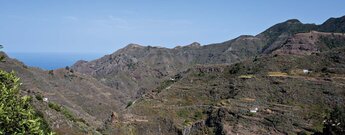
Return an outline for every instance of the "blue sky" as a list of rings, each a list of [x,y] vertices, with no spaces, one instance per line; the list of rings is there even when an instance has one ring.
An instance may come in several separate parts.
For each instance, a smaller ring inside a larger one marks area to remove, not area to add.
[[[21,52],[32,53],[37,52],[100,53],[111,53],[125,46],[130,43],[135,43],[145,45],[172,47],[179,45],[186,45],[195,41],[205,44],[221,42],[231,39],[243,34],[247,34],[254,35],[277,23],[284,21],[288,19],[296,18],[305,23],[315,23],[320,24],[330,17],[339,17],[345,15],[345,0],[291,0],[287,1],[273,0],[212,0],[175,0],[171,1],[159,0],[125,0],[121,1],[109,0],[37,0],[0,0],[0,44],[3,44],[6,52]]]

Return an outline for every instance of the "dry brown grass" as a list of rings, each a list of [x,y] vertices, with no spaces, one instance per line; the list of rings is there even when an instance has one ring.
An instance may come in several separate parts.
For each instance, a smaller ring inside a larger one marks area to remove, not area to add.
[[[275,77],[283,77],[288,76],[288,74],[283,72],[268,72],[268,76]]]
[[[256,100],[252,98],[242,98],[239,100],[246,102],[254,102]]]
[[[256,77],[253,75],[240,75],[239,78],[242,79],[250,79]]]

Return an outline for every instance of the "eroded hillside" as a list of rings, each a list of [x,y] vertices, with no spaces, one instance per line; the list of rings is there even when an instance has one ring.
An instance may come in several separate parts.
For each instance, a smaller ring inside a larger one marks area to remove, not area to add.
[[[22,94],[34,97],[32,102],[54,131],[61,134],[84,134],[88,133],[119,134],[252,134],[290,134],[323,132],[324,122],[334,109],[339,106],[343,108],[345,75],[344,53],[345,39],[343,27],[345,17],[340,18],[331,18],[321,25],[309,24],[304,24],[295,19],[280,23],[255,36],[243,36],[221,43],[206,45],[201,45],[196,42],[186,46],[180,46],[173,48],[146,46],[131,44],[111,54],[92,61],[79,61],[72,66],[61,69],[46,71],[36,68],[28,67],[16,60],[6,57],[6,61],[0,64],[0,68],[9,71],[14,70],[23,82]],[[48,102],[42,99],[47,98]]]
[[[231,65],[220,65],[196,66],[190,70],[181,78],[174,80],[165,80],[171,83],[162,88],[158,86],[159,91],[155,91],[136,100],[127,110],[116,115],[105,127],[104,133],[109,133],[125,134],[129,132],[144,134],[262,134],[289,134],[322,132],[324,122],[334,108],[339,107],[344,107],[345,91],[345,47],[341,48],[319,54],[301,56],[299,55],[272,55],[264,56]],[[311,72],[306,73],[302,71],[306,69]]]

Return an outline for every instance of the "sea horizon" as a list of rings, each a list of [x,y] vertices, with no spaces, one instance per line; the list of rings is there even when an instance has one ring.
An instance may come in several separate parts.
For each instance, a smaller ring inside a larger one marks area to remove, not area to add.
[[[46,70],[52,70],[61,68],[65,68],[67,66],[71,66],[76,62],[80,60],[90,61],[93,60],[97,59],[107,54],[99,53],[87,53],[81,52],[77,53],[69,52],[6,52],[7,55],[11,58],[17,59],[18,60],[22,62],[26,65],[32,67],[37,67]]]

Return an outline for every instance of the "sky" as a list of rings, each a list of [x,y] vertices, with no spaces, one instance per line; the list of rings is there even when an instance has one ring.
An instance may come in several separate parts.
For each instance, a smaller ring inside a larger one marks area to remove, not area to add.
[[[244,34],[249,35],[255,35],[263,31],[274,24],[290,19],[294,18],[298,19],[304,23],[314,23],[319,24],[331,17],[339,17],[345,15],[345,0],[291,0],[287,1],[275,0],[169,0],[125,0],[121,1],[111,0],[12,0],[0,0],[0,42],[4,47],[4,52],[17,53],[90,53],[108,54],[114,52],[130,43],[134,43],[142,45],[161,46],[171,48],[178,45],[187,45],[195,41],[204,45],[214,43],[223,42]]]
[[[345,0],[291,0],[287,1],[269,0],[262,0],[258,1],[250,0],[178,0],[171,1],[155,0],[125,0],[121,1],[111,0],[29,0],[0,0],[0,44],[4,45],[7,52],[62,52],[97,53],[111,53],[125,46],[130,43],[135,43],[143,45],[163,46],[170,48],[179,45],[187,45],[195,41],[205,44],[221,42],[231,39],[243,34],[250,35],[255,35],[275,24],[290,19],[295,18],[305,23],[315,23],[319,24],[331,17],[339,17],[345,15]]]
[[[242,34],[253,35],[257,34],[277,23],[290,19],[295,18],[305,23],[315,23],[319,24],[331,17],[339,17],[345,15],[345,0],[291,0],[287,1],[269,0],[262,0],[258,1],[250,0],[178,0],[171,1],[155,0],[125,0],[121,1],[111,0],[30,0],[0,0],[0,44],[4,45],[6,52],[71,52],[94,53],[111,53],[125,46],[130,43],[135,43],[145,45],[172,47],[179,45],[186,45],[196,41],[202,44],[207,44],[221,42],[234,38]]]

